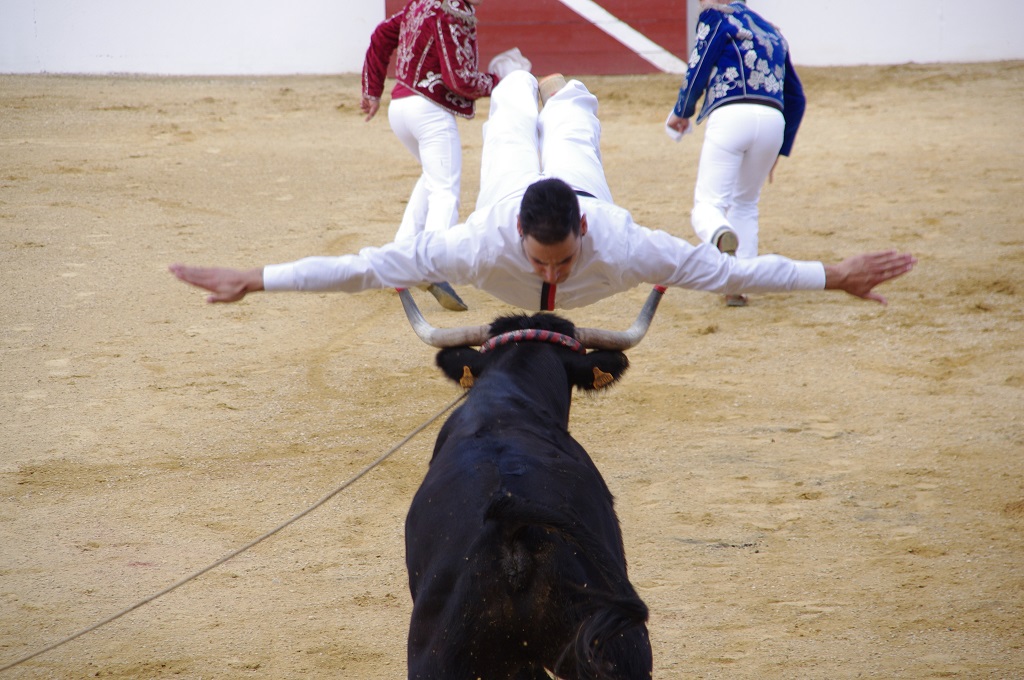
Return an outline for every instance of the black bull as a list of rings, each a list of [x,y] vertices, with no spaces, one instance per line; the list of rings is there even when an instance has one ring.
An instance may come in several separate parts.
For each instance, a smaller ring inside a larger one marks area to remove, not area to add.
[[[496,346],[484,353],[464,346],[440,351],[436,362],[450,378],[472,388],[465,403],[452,414],[438,436],[429,469],[412,502],[406,521],[406,556],[414,604],[407,647],[410,680],[539,680],[549,678],[544,668],[565,679],[650,679],[653,661],[646,625],[648,610],[628,580],[623,543],[611,493],[589,455],[567,430],[573,388],[596,390],[619,379],[629,365],[624,353],[617,351],[582,352],[555,342],[525,341]],[[546,329],[574,337],[573,324],[552,314],[504,317],[491,325],[491,336],[519,329]]]

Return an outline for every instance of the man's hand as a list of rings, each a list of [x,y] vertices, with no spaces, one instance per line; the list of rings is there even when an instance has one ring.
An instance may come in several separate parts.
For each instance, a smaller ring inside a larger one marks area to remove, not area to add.
[[[169,266],[169,271],[180,280],[191,285],[204,289],[213,293],[206,298],[209,303],[240,301],[247,293],[263,290],[263,281],[262,268],[247,270],[241,270],[225,268],[192,267],[179,264],[173,264]]]
[[[850,257],[835,265],[825,265],[826,282],[824,288],[843,290],[852,295],[886,304],[886,299],[877,293],[872,292],[877,285],[898,277],[912,270],[917,261],[911,254],[892,251],[868,253]]]
[[[685,134],[690,124],[689,119],[677,116],[673,113],[670,113],[665,123],[666,127],[675,131],[680,135]]]
[[[368,97],[364,95],[361,97],[360,107],[363,113],[367,114],[364,120],[368,122],[375,116],[379,109],[381,100]]]

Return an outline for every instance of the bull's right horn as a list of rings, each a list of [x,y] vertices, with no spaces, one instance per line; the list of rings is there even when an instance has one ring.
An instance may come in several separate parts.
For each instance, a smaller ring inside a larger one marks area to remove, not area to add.
[[[470,346],[480,346],[488,339],[489,325],[447,328],[441,329],[432,326],[425,319],[415,303],[411,294],[407,289],[398,289],[398,293],[411,326],[420,339],[433,347],[442,348]]]
[[[582,328],[576,328],[577,338],[581,344],[590,349],[615,350],[622,351],[632,348],[644,337],[648,329],[666,288],[662,286],[654,286],[644,305],[633,324],[625,331],[611,331],[602,329]]]

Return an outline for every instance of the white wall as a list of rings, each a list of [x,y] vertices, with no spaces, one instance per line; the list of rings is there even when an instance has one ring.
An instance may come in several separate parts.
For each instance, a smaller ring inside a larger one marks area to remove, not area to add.
[[[142,73],[164,75],[276,74],[360,72],[370,33],[384,17],[384,0],[0,0],[0,73]]]
[[[748,6],[779,26],[791,45],[794,63],[815,66],[949,62],[995,61],[1024,59],[1024,39],[1020,36],[1024,21],[1024,0],[983,0],[976,2],[961,0],[760,0],[748,0]]]

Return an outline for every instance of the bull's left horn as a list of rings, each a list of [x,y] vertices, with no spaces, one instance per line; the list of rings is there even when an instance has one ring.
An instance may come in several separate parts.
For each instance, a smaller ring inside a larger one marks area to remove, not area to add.
[[[432,346],[439,348],[470,346],[478,346],[484,343],[488,338],[489,326],[473,326],[439,329],[434,327],[427,322],[415,303],[411,294],[407,289],[399,289],[398,293],[411,326],[420,339]]]
[[[633,324],[625,331],[611,331],[602,329],[582,328],[576,328],[577,338],[581,344],[588,348],[595,349],[624,351],[637,345],[645,335],[648,329],[666,288],[661,286],[654,286],[644,305]]]

